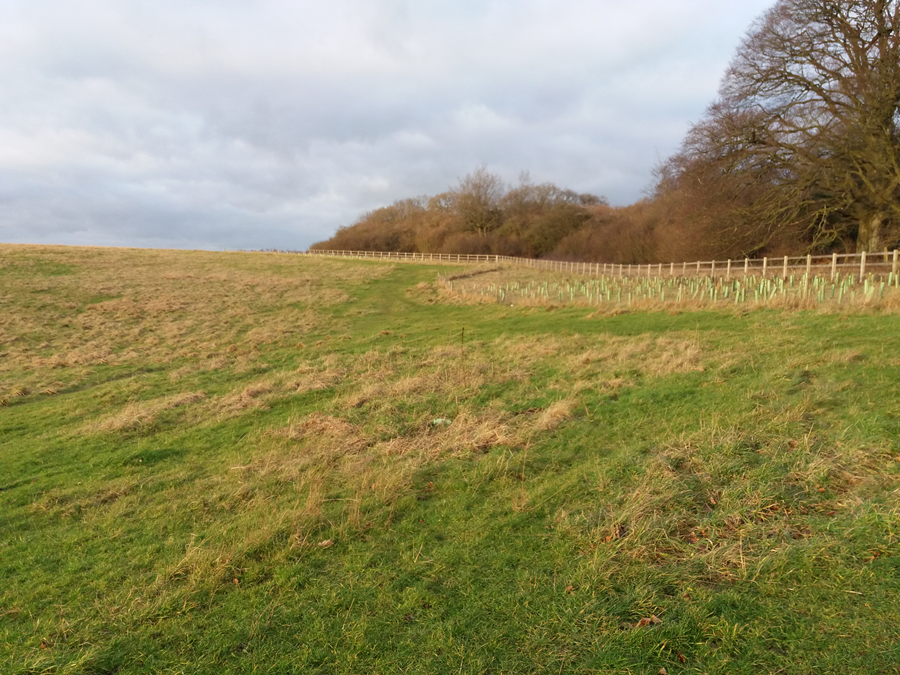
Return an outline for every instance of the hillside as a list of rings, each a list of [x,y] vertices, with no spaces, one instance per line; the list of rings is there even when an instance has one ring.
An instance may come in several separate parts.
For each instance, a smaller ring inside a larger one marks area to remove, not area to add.
[[[733,308],[599,313],[587,308],[467,304],[444,295],[435,277],[454,268],[335,260],[276,254],[0,246],[0,668],[0,673],[135,673],[588,672],[885,673],[900,663],[900,631],[895,617],[900,588],[900,457],[898,453],[900,317],[894,313]]]

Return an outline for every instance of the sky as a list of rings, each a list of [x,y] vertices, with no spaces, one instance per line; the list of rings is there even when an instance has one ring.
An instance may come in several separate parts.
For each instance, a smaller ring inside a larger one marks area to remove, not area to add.
[[[369,211],[401,199],[444,192],[481,165],[513,185],[526,170],[532,181],[605,196],[614,206],[639,201],[652,185],[652,168],[677,150],[689,126],[715,98],[720,79],[751,22],[773,3],[765,0],[371,0],[0,0],[0,242],[223,250],[246,249],[303,250]]]

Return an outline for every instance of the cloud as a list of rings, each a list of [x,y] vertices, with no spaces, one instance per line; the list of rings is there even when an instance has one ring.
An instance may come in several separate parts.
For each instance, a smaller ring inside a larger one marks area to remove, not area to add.
[[[6,0],[0,10],[0,241],[217,248],[304,248],[369,209],[409,196],[440,193],[482,162],[509,180],[528,169],[534,179],[604,195],[620,205],[636,200],[648,183],[653,163],[675,150],[688,126],[713,98],[720,77],[747,25],[768,3],[748,2],[735,6],[707,0],[584,3],[577,0],[431,0],[238,1],[234,0],[42,1]]]

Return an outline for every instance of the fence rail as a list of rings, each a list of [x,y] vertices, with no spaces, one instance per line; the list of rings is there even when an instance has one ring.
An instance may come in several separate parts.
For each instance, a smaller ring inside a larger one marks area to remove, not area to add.
[[[472,262],[511,262],[525,259],[502,256],[483,254],[479,255],[473,254],[449,254],[427,253],[399,252],[326,250],[307,250],[303,255],[314,255],[330,257],[344,257],[358,259],[385,259],[412,262],[447,262],[451,263]]]
[[[317,256],[421,262],[466,263],[470,262],[505,263],[552,271],[591,276],[636,277],[670,277],[705,276],[730,278],[734,276],[755,276],[788,278],[795,275],[828,276],[832,281],[839,275],[855,274],[859,279],[869,275],[897,277],[900,267],[900,251],[839,254],[816,256],[763,258],[715,261],[702,261],[660,264],[645,264],[587,263],[524,258],[496,255],[363,251],[341,251],[309,250],[303,254]]]

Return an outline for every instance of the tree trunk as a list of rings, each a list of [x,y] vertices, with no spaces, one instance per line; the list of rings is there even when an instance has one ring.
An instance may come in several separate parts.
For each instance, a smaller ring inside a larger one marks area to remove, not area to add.
[[[860,219],[856,247],[857,252],[876,252],[883,250],[883,244],[882,237],[884,224],[887,219],[884,213],[876,213]]]

